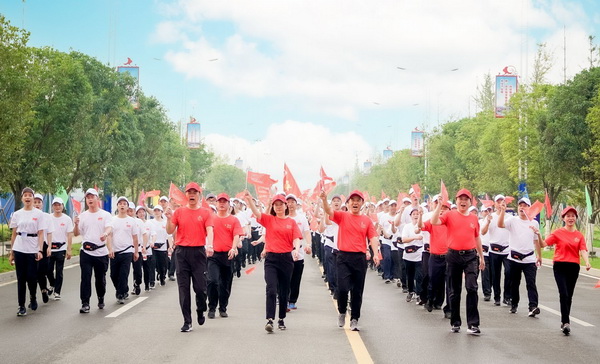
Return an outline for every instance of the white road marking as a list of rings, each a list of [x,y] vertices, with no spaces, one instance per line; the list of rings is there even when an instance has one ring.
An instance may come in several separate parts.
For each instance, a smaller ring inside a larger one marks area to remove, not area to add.
[[[104,317],[109,318],[113,318],[117,317],[147,299],[149,297],[139,297],[134,300],[128,304],[117,310],[106,316]]]
[[[570,316],[570,320],[583,326],[588,327],[593,327],[596,326],[585,321]],[[538,305],[538,307],[544,310],[554,314],[560,317],[561,316],[560,312],[546,306],[542,305]]]

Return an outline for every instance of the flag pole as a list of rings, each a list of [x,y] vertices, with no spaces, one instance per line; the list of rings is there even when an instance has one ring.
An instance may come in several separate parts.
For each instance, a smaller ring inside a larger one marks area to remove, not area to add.
[[[245,190],[249,189],[248,188],[248,178],[249,170],[250,169],[246,168],[246,175],[245,186]]]

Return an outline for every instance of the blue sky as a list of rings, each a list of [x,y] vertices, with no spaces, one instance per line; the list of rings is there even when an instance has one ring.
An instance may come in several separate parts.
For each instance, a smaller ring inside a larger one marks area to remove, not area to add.
[[[133,0],[82,1],[2,0],[0,10],[12,23],[31,31],[30,46],[50,46],[66,52],[72,49],[89,54],[113,66],[123,64],[129,56],[139,68],[142,91],[159,98],[172,121],[186,123],[191,115],[201,122],[204,141],[229,164],[241,156],[246,166],[281,179],[283,162],[287,162],[302,188],[312,188],[322,164],[328,174],[339,178],[368,159],[376,159],[387,146],[397,149],[409,147],[411,130],[416,127],[429,129],[447,121],[475,114],[476,107],[472,99],[485,73],[497,74],[507,65],[513,65],[526,83],[538,42],[546,42],[554,55],[555,66],[548,76],[549,82],[558,83],[562,79],[563,25],[567,36],[567,76],[571,77],[587,64],[587,35],[600,35],[600,6],[591,0],[565,1],[508,0],[503,2],[467,0],[456,3],[436,0],[425,2],[394,0],[367,1],[307,0],[245,2],[198,0],[163,1]]]

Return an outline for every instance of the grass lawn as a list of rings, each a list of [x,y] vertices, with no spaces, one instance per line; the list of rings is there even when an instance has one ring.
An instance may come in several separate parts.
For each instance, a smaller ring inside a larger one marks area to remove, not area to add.
[[[11,265],[8,259],[8,255],[0,257],[0,273],[11,271],[12,271],[16,268],[15,267]],[[81,243],[73,243],[72,246],[72,256],[78,256],[80,251],[81,245]]]
[[[590,256],[590,263],[592,267],[593,268],[600,269],[600,258],[598,257],[594,257]],[[542,257],[545,258],[549,259],[553,259],[554,255],[554,250],[548,250],[542,249]],[[582,258],[580,264],[584,266],[584,262]],[[596,252],[600,252],[600,249],[595,249]]]

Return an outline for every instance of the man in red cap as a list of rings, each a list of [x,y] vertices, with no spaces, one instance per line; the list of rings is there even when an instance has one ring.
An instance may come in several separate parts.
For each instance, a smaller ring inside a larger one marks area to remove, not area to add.
[[[323,202],[324,210],[331,220],[339,225],[338,240],[337,272],[338,278],[338,326],[344,328],[347,308],[348,294],[351,289],[351,313],[350,330],[359,332],[358,323],[361,306],[368,260],[370,259],[366,242],[367,238],[374,253],[373,260],[377,266],[379,262],[378,252],[379,248],[378,234],[368,216],[361,214],[361,209],[364,203],[364,197],[360,191],[355,190],[349,196],[346,203],[349,211],[333,211],[328,203],[326,193],[321,191],[320,197]]]
[[[220,193],[216,198],[217,214],[213,217],[214,225],[214,255],[208,258],[208,319],[214,319],[218,304],[220,317],[228,317],[227,310],[228,301],[230,296],[233,276],[233,260],[238,253],[238,245],[242,244],[239,238],[245,234],[238,219],[229,213],[231,209],[229,196],[225,193]]]
[[[472,206],[472,194],[466,189],[460,189],[456,195],[457,210],[452,210],[440,216],[442,204],[436,206],[430,222],[434,225],[443,225],[447,226],[448,251],[446,256],[447,266],[447,271],[449,275],[451,320],[452,332],[459,333],[461,324],[460,306],[463,272],[465,276],[465,287],[467,291],[466,306],[468,330],[469,334],[480,335],[480,322],[478,308],[478,269],[482,271],[485,267],[481,242],[479,235],[479,223],[476,216],[469,213],[468,209]]]
[[[186,206],[182,206],[173,213],[169,210],[165,214],[167,221],[167,233],[171,234],[176,231],[175,252],[177,281],[179,289],[179,299],[184,321],[181,331],[188,332],[192,330],[191,307],[190,279],[196,296],[196,300],[198,319],[198,324],[203,325],[205,321],[204,311],[206,311],[207,287],[205,272],[207,268],[207,257],[213,256],[213,213],[209,210],[200,206],[201,196],[201,189],[197,183],[191,182],[186,185],[185,191],[188,202]]]

